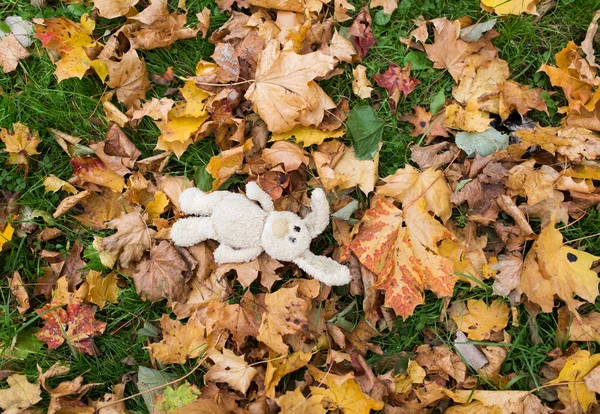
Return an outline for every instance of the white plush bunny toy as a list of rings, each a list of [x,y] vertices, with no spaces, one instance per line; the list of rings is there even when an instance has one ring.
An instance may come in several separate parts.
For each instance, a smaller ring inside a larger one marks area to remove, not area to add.
[[[293,262],[307,273],[325,284],[333,286],[345,285],[350,282],[351,276],[348,268],[327,257],[314,255],[310,250],[311,240],[324,231],[329,222],[329,205],[323,190],[318,188],[313,191],[311,202],[311,212],[303,219],[290,212],[278,212],[274,210],[272,199],[254,181],[246,185],[246,195],[224,191],[205,193],[195,187],[185,190],[180,196],[179,200],[182,211],[187,214],[197,216],[179,219],[171,228],[171,238],[177,246],[188,247],[211,238],[220,243],[214,254],[214,258],[217,263],[241,263],[253,260],[264,251],[276,260]]]

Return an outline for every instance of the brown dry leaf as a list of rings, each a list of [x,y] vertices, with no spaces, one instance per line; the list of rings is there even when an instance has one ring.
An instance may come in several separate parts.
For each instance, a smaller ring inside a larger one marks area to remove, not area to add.
[[[512,81],[501,82],[497,85],[500,92],[499,109],[499,114],[503,120],[507,118],[514,109],[523,117],[532,109],[548,113],[548,109],[546,104],[542,97],[542,89],[532,89],[525,85]]]
[[[426,344],[419,346],[416,350],[417,357],[416,361],[420,366],[424,367],[430,376],[437,374],[448,380],[450,377],[455,379],[460,384],[466,380],[467,368],[460,357],[451,351],[448,347],[441,345],[432,347]]]
[[[209,11],[211,10],[206,7],[204,7],[202,11],[202,12],[196,14],[196,16],[198,20],[198,28],[202,34],[202,38],[206,38],[208,31],[210,28],[210,18],[211,12]]]
[[[521,130],[513,133],[522,140],[522,143],[514,145],[523,151],[534,145],[538,145],[545,150],[553,154],[559,154],[574,162],[580,162],[583,160],[595,160],[600,157],[600,138],[591,131],[583,128],[564,127],[542,127],[537,125],[533,130]]]
[[[317,381],[319,385],[326,385],[329,389],[313,386],[309,387],[313,396],[322,397],[321,403],[328,407],[339,408],[344,414],[368,414],[373,410],[382,410],[384,406],[384,402],[370,397],[362,392],[361,388],[353,378],[353,375],[340,376],[320,371],[313,366],[309,366],[309,371],[312,377]]]
[[[101,309],[105,306],[106,302],[116,303],[118,299],[119,289],[117,285],[119,279],[114,271],[103,277],[101,272],[90,270],[86,277],[81,289],[87,292],[85,301],[96,304]]]
[[[293,391],[289,391],[276,399],[277,404],[281,409],[281,413],[308,414],[324,414],[328,411],[321,402],[324,398],[324,396],[318,395],[311,395],[308,399],[304,396],[299,388],[295,388]]]
[[[439,243],[445,240],[452,241],[456,237],[425,210],[426,201],[422,198],[404,212],[395,207],[391,199],[380,198],[364,215],[357,233],[349,247],[362,264],[377,275],[377,282],[373,287],[377,289],[385,290],[385,305],[393,308],[397,314],[405,318],[412,314],[416,306],[424,302],[424,290],[428,289],[442,297],[451,296],[456,279],[453,261],[440,255]]]
[[[491,286],[495,294],[507,297],[511,292],[519,290],[523,263],[521,256],[515,255],[508,255],[506,256],[500,256],[497,266],[499,271],[494,277],[494,284]]]
[[[421,170],[432,168],[436,170],[445,165],[450,163],[457,156],[460,151],[456,146],[446,141],[443,141],[439,143],[422,147],[414,145],[410,147],[411,153],[411,160],[417,164]]]
[[[496,58],[486,62],[476,69],[473,65],[467,66],[462,72],[457,85],[453,89],[453,96],[460,104],[465,105],[470,101],[474,100],[478,102],[482,110],[489,112],[500,113],[499,108],[499,84],[507,80],[510,74],[507,62],[501,59]]]
[[[307,365],[313,355],[313,354],[300,351],[283,358],[268,358],[265,376],[265,392],[268,398],[275,399],[276,395],[275,388],[283,377],[290,373],[295,371]]]
[[[212,314],[209,308],[208,312],[212,319],[216,320],[216,327],[230,330],[234,341],[240,348],[244,343],[247,336],[255,337],[259,334],[260,316],[260,310],[256,299],[249,290],[247,291],[238,304],[227,305],[219,309],[217,314]]]
[[[558,309],[558,325],[557,334],[561,334],[559,336],[560,340],[577,341],[600,341],[600,313],[594,311],[582,316],[578,321],[566,306]]]
[[[101,399],[96,401],[92,400],[90,402],[90,407],[94,408],[98,414],[129,414],[124,401],[125,383],[112,385],[112,393],[106,393]]]
[[[70,210],[73,207],[88,196],[90,193],[89,189],[81,192],[65,198],[61,200],[54,213],[53,212],[53,217],[56,218]]]
[[[198,357],[205,353],[206,349],[206,344],[205,329],[203,325],[200,321],[200,315],[197,313],[191,316],[185,326],[181,322],[171,319],[166,313],[162,316],[160,322],[163,338],[160,342],[151,344],[148,347],[150,357],[154,358],[164,364],[185,364],[188,359],[193,359]]]
[[[465,307],[464,303],[456,302],[449,308],[449,314],[457,325],[459,330],[466,333],[470,339],[481,341],[489,340],[491,333],[500,331],[508,324],[509,316],[509,309],[507,305],[500,300],[493,301],[489,306],[482,300],[468,300]]]
[[[39,374],[39,380],[42,386],[50,395],[50,402],[48,406],[48,414],[59,412],[63,410],[69,412],[82,413],[94,413],[93,408],[87,406],[79,401],[90,389],[99,384],[90,383],[83,385],[83,376],[79,376],[70,381],[62,381],[54,388],[49,387],[46,383],[47,380],[54,377],[63,375],[69,372],[69,367],[58,361],[44,373],[38,364],[37,366]]]
[[[386,184],[377,187],[377,194],[392,197],[402,203],[404,208],[408,208],[420,199],[424,199],[426,209],[442,219],[445,223],[450,218],[452,211],[452,206],[450,200],[451,190],[445,179],[441,170],[436,171],[432,167],[423,172],[419,171],[410,165],[406,165],[405,167],[397,170],[396,173],[383,179]]]
[[[525,259],[521,276],[521,289],[528,297],[530,301],[539,305],[543,312],[552,312],[554,305],[554,299],[555,295],[564,301],[572,312],[578,316],[577,309],[582,303],[574,298],[574,294],[587,301],[593,303],[598,295],[598,275],[591,268],[592,264],[599,258],[591,254],[573,249],[563,245],[563,235],[554,227],[554,223],[551,223],[542,230]]]
[[[542,414],[549,413],[550,409],[544,406],[538,397],[529,391],[498,391],[466,390],[458,390],[454,392],[447,390],[446,394],[451,397],[454,401],[461,404],[448,408],[445,412],[451,414],[457,414],[480,413],[484,412],[493,413],[501,413],[505,412],[516,413],[537,413]]]
[[[355,6],[351,4],[346,0],[334,0],[334,20],[338,22],[344,22],[353,18],[348,14],[348,11],[355,10]]]
[[[335,67],[335,59],[320,52],[315,52],[303,55],[299,55],[289,50],[280,51],[279,41],[271,40],[262,52],[259,57],[255,81],[246,92],[245,97],[253,103],[253,108],[266,123],[271,132],[287,132],[299,124],[306,126],[317,125],[323,120],[325,110],[337,107],[313,79],[325,75]]]
[[[137,291],[144,300],[155,301],[161,300],[166,298],[170,301],[182,302],[186,297],[188,290],[186,283],[191,275],[191,271],[195,268],[196,262],[189,257],[187,261],[169,241],[163,240],[157,245],[151,248],[149,256],[140,262],[133,276]]]
[[[481,0],[481,5],[484,10],[495,12],[498,15],[519,15],[523,13],[533,14],[537,15],[536,6],[541,0]]]
[[[341,35],[335,30],[332,38],[327,48],[323,47],[321,48],[324,53],[335,58],[339,61],[343,62],[352,63],[356,55],[356,51],[352,43],[347,39]]]
[[[297,13],[300,13],[304,11],[304,1],[300,0],[249,0],[248,3],[253,6],[261,7],[267,9],[273,9],[278,10],[289,11]]]
[[[432,124],[433,115],[420,105],[415,108],[415,113],[410,115],[406,114],[399,119],[405,122],[408,122],[414,125],[414,129],[411,131],[411,135],[416,137],[425,134],[426,139],[425,142],[428,143],[437,137],[449,137],[448,132],[444,126],[444,117],[437,115]]]
[[[146,250],[150,249],[155,231],[147,227],[146,222],[147,217],[138,211],[134,211],[127,214],[123,214],[107,223],[107,227],[118,231],[114,234],[104,238],[102,241],[102,250],[107,252],[118,258],[120,265],[125,268],[140,260]]]
[[[206,372],[205,377],[206,381],[221,382],[225,382],[232,388],[244,394],[246,393],[251,384],[252,380],[258,372],[255,368],[249,367],[243,356],[238,356],[229,349],[223,349],[223,354],[215,349],[209,349],[206,354],[215,364]]]
[[[299,169],[302,164],[307,165],[309,164],[309,159],[306,152],[302,147],[295,143],[284,141],[277,141],[269,148],[262,149],[261,159],[273,167],[283,163],[283,167],[286,172],[290,172]]]
[[[14,34],[11,33],[1,39],[0,40],[0,64],[5,74],[13,71],[17,68],[19,60],[27,58],[30,54],[17,39]]]
[[[373,9],[373,8],[381,6],[383,7],[383,13],[391,15],[393,12],[398,6],[398,0],[371,0],[370,5],[369,3],[369,8]]]
[[[555,172],[551,167],[544,165],[538,170],[534,170],[535,160],[531,159],[523,163],[512,168],[509,172],[508,179],[505,186],[510,190],[513,196],[522,196],[527,197],[528,205],[533,205],[546,199],[552,198],[556,198],[560,200],[562,195],[557,193],[554,189],[554,182],[556,181]]]
[[[307,314],[311,304],[305,299],[298,296],[298,286],[291,288],[283,288],[273,293],[270,293],[265,296],[265,309],[259,329],[259,333],[256,338],[267,345],[274,351],[280,354],[287,355],[289,351],[288,346],[283,341],[283,335],[295,334],[308,328]]]
[[[37,147],[41,141],[40,140],[37,132],[35,130],[32,134],[28,127],[20,123],[14,123],[11,131],[10,129],[0,128],[0,139],[7,147],[2,151],[9,153],[6,163],[10,165],[25,165],[26,171],[28,168],[29,162],[28,158],[32,155],[39,154]]]
[[[366,67],[362,65],[357,65],[352,72],[353,76],[352,85],[352,90],[354,94],[363,99],[367,99],[370,98],[373,90],[371,82],[368,79],[366,75]]]
[[[116,89],[117,100],[129,107],[139,104],[140,101],[145,99],[146,93],[150,88],[145,62],[140,59],[135,49],[132,48],[126,53],[122,57],[120,61],[105,60],[109,77],[106,83],[109,87]]]
[[[30,307],[29,296],[25,288],[19,272],[15,271],[12,278],[9,278],[9,288],[12,294],[18,303],[17,309],[20,314],[24,314]]]
[[[131,9],[134,6],[140,1],[138,0],[94,0],[94,7],[97,8],[100,16],[109,19],[125,16]]]
[[[29,383],[25,375],[17,374],[7,377],[8,388],[0,390],[0,407],[3,411],[4,414],[17,414],[25,411],[25,410],[41,401],[41,391],[39,383]]]
[[[84,213],[73,217],[85,226],[91,229],[100,230],[107,228],[107,222],[117,218],[122,214],[126,214],[134,208],[120,193],[108,190],[105,190],[101,193],[91,192],[88,196],[79,201],[80,206],[84,209]]]
[[[122,176],[131,174],[131,168],[133,168],[137,159],[142,154],[120,128],[117,124],[113,124],[107,133],[106,140],[95,143],[89,145],[103,162],[107,166],[116,173]]]

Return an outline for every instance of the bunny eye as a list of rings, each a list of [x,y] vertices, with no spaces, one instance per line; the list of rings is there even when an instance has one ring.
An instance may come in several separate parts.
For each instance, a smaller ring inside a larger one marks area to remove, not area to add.
[[[288,240],[293,244],[295,244],[297,241],[297,239],[293,237],[290,237]]]
[[[294,228],[293,228],[295,232],[300,232],[301,230],[302,229],[298,226],[294,226]]]

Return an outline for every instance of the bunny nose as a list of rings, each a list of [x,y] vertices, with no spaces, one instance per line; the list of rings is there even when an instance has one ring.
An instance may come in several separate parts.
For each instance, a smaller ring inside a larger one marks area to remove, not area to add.
[[[272,227],[272,231],[273,235],[277,238],[283,238],[288,232],[289,228],[289,224],[287,219],[281,218],[274,221]]]

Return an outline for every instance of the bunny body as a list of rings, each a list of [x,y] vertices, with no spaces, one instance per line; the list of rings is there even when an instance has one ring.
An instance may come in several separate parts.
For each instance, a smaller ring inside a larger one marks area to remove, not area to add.
[[[184,191],[179,198],[182,211],[193,216],[178,220],[171,230],[171,238],[177,246],[187,247],[211,239],[221,243],[214,253],[216,263],[241,263],[253,260],[264,251],[275,259],[293,262],[315,278],[329,285],[341,285],[349,283],[351,277],[348,268],[324,256],[317,256],[310,252],[311,239],[324,231],[329,222],[329,206],[324,193],[320,188],[314,190],[311,202],[312,212],[303,219],[293,213],[275,211],[270,196],[252,182],[247,185],[246,196],[225,191],[205,193],[195,187]]]

